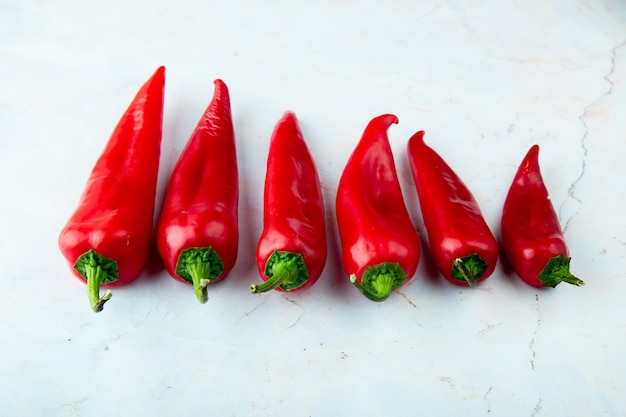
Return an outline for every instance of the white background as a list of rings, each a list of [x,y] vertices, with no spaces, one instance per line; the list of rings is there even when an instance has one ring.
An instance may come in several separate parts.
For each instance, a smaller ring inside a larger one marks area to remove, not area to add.
[[[10,415],[39,416],[375,416],[555,416],[626,415],[626,312],[626,224],[624,220],[626,128],[626,2],[619,0],[591,1],[263,1],[4,1],[0,1],[0,330],[0,408]],[[230,89],[240,171],[240,249],[236,267],[225,281],[210,287],[210,302],[199,305],[191,288],[152,267],[130,285],[116,289],[102,313],[91,313],[84,285],[72,277],[56,243],[59,231],[75,207],[89,173],[112,130],[139,87],[162,64],[167,68],[160,182],[157,206],[174,162],[212,96],[214,78],[222,78]],[[519,162],[532,144],[539,143],[542,170],[570,246],[573,273],[588,283],[580,289],[563,284],[553,290],[536,290],[522,283],[500,262],[493,276],[477,288],[459,288],[442,280],[433,266],[405,152],[406,140],[419,129],[471,188],[496,236],[504,197]],[[340,267],[333,198],[341,171],[369,119],[384,113],[395,113],[401,122],[388,130],[407,204],[423,243],[422,261],[414,280],[381,304],[370,302],[358,293]],[[325,273],[314,287],[302,293],[250,295],[248,285],[259,280],[253,254],[261,228],[263,182],[269,135],[285,110],[294,110],[319,169],[327,211],[330,253]]]

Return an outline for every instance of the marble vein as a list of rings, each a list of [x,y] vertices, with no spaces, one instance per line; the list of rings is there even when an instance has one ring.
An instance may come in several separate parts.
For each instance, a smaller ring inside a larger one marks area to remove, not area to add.
[[[543,401],[542,398],[539,398],[537,403],[535,406],[531,415],[531,417],[536,417],[540,413],[542,409],[542,405]]]
[[[410,304],[413,308],[417,308],[417,305],[404,293],[400,291],[396,290],[396,292]]]
[[[539,296],[537,293],[535,296],[536,304],[535,311],[537,316],[535,329],[529,343],[529,348],[531,352],[531,357],[530,362],[531,370],[535,371],[535,365],[536,351],[535,346],[536,338],[539,332],[543,319],[541,312],[539,300]]]
[[[267,301],[268,296],[266,294],[266,296],[262,298],[262,301],[251,309],[243,313],[233,324],[237,324],[238,323],[245,318],[249,317],[252,313],[264,305]]]
[[[80,416],[83,414],[82,411],[84,405],[90,398],[89,396],[85,396],[74,401],[64,403],[60,406],[63,415],[70,416]]]
[[[491,404],[489,399],[488,398],[493,389],[493,386],[490,386],[489,388],[483,396],[483,400],[486,402],[487,406],[487,413],[491,413]]]
[[[478,332],[477,335],[482,336],[482,337],[486,336],[494,329],[498,326],[499,326],[505,323],[505,321],[501,321],[493,324],[486,322],[486,327]]]
[[[583,152],[581,163],[580,173],[570,186],[567,193],[569,199],[573,200],[577,203],[578,207],[575,211],[564,223],[563,231],[566,232],[572,220],[579,212],[582,205],[582,201],[577,195],[577,187],[585,175],[588,152],[587,141],[589,133],[589,127],[587,121],[590,110],[606,97],[611,95],[615,87],[615,83],[612,78],[615,72],[616,62],[616,57],[618,50],[626,46],[626,40],[611,49],[611,58],[609,71],[602,77],[608,84],[608,89],[589,103],[583,107],[583,111],[578,118],[582,124],[584,130],[581,138],[579,144]],[[559,212],[561,212],[565,204],[564,202],[560,208]]]
[[[289,302],[300,309],[301,310],[301,314],[297,317],[295,321],[285,328],[285,330],[287,330],[297,325],[298,323],[305,314],[306,310],[295,300],[285,297],[285,300]]]

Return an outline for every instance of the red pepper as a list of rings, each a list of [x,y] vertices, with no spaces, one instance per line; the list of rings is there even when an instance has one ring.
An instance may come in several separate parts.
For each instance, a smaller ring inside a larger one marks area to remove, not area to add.
[[[498,255],[498,244],[483,217],[477,202],[465,184],[444,160],[423,141],[424,131],[419,131],[408,140],[408,155],[431,249],[436,265],[443,276],[451,282],[458,285],[471,286],[488,278],[494,271]]]
[[[563,233],[541,174],[538,161],[539,145],[534,145],[530,149],[517,171],[512,184],[505,199],[501,222],[501,230],[503,249],[517,275],[528,284],[534,287],[554,287],[563,281],[580,287],[585,283],[569,272],[570,259],[569,253]]]
[[[286,112],[276,126],[272,134],[268,157],[264,193],[264,227],[257,246],[256,258],[260,276],[266,282],[249,287],[252,293],[264,292],[275,288],[280,291],[304,290],[314,284],[322,273],[327,258],[327,249],[323,201],[319,179],[315,164],[304,140],[294,113]]]
[[[77,277],[87,282],[89,299],[93,310],[97,312],[102,310],[104,303],[112,296],[109,289],[101,298],[99,292],[100,286],[120,286],[134,280],[141,272],[147,261],[152,228],[162,129],[162,120],[165,68],[161,66],[141,88],[115,128],[104,150],[97,161],[90,175],[78,206],[61,232],[58,241],[61,251]]]
[[[169,274],[176,279],[193,285],[198,300],[203,304],[208,300],[207,286],[224,278],[233,267],[237,258],[238,240],[238,176],[235,141],[228,90],[224,82],[218,79],[214,83],[214,96],[191,136],[174,169],[171,176],[157,230],[157,241],[159,252]]]
[[[368,124],[361,139],[350,157],[339,181],[336,203],[336,214],[342,249],[342,263],[352,282],[366,297],[374,301],[384,301],[391,292],[405,283],[415,274],[420,256],[420,242],[415,228],[410,218],[404,202],[389,141],[387,135],[387,130],[392,123],[399,123],[395,115],[387,114],[375,118]]]

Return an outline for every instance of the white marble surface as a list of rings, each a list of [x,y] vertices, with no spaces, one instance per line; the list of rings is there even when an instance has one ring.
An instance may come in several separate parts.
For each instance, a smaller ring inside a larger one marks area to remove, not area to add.
[[[626,3],[620,0],[578,1],[279,1],[23,1],[0,1],[0,292],[0,408],[8,415],[41,416],[381,416],[619,416],[626,411],[626,276],[626,222],[623,215],[626,141]],[[212,95],[213,78],[222,78],[230,87],[241,174],[241,246],[237,265],[228,279],[210,288],[210,302],[200,306],[190,288],[160,272],[148,271],[131,285],[113,290],[113,298],[98,315],[89,310],[85,286],[72,277],[56,245],[58,232],[75,206],[92,165],[136,90],[160,64],[167,67],[160,191],[180,151]],[[522,283],[499,265],[494,275],[477,289],[461,289],[437,277],[426,249],[414,280],[382,304],[372,303],[356,292],[339,266],[333,202],[340,171],[370,118],[389,111],[401,120],[389,132],[408,205],[422,239],[426,238],[404,150],[410,134],[425,128],[427,140],[469,184],[496,234],[504,197],[517,166],[532,143],[540,143],[542,169],[570,245],[573,272],[588,283],[583,289],[564,285],[541,292]],[[286,109],[295,110],[320,172],[328,213],[330,254],[325,273],[317,284],[306,293],[251,295],[246,288],[258,278],[252,255],[261,226],[263,176],[269,134]]]

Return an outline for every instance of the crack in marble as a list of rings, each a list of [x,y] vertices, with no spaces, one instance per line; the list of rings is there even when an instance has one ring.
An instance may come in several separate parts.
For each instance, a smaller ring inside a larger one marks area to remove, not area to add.
[[[261,302],[251,309],[243,313],[233,324],[237,324],[238,323],[245,318],[248,317],[255,311],[264,305],[267,301],[268,295],[266,295],[262,300]]]
[[[487,408],[486,412],[489,413],[491,413],[491,404],[488,398],[489,394],[492,392],[493,388],[493,386],[490,386],[486,393],[483,395],[483,399],[486,403],[487,404]]]
[[[589,127],[586,121],[590,110],[601,100],[606,97],[611,95],[614,89],[615,85],[612,77],[615,72],[617,51],[621,48],[626,46],[626,41],[623,42],[612,48],[611,63],[609,71],[602,77],[609,85],[608,90],[592,100],[590,103],[584,106],[582,114],[577,117],[583,125],[584,131],[579,143],[583,153],[580,172],[577,178],[571,184],[567,192],[568,198],[573,200],[578,203],[578,207],[574,213],[564,222],[563,233],[567,231],[572,220],[580,211],[580,207],[583,201],[576,195],[577,187],[584,176],[586,171],[586,165],[588,154],[587,140],[589,133]],[[566,203],[564,202],[559,209],[559,213],[561,213]],[[560,219],[563,216],[559,215]]]
[[[99,345],[100,346],[102,350],[107,351],[110,349],[111,345],[113,345],[119,342],[123,339],[122,338],[131,334],[130,332],[123,332],[116,335],[112,335],[111,337],[104,339],[103,339]]]
[[[297,325],[301,318],[305,315],[306,311],[296,300],[291,299],[287,297],[284,297],[284,299],[301,309],[301,313],[295,321],[284,329],[287,330]]]
[[[539,398],[537,403],[535,406],[531,415],[531,417],[535,417],[541,412],[542,408],[542,402],[543,402],[542,398]]]
[[[82,415],[82,410],[85,402],[91,398],[89,396],[85,396],[74,401],[68,402],[63,403],[60,407],[63,415],[70,416],[78,416]]]
[[[417,305],[404,293],[398,290],[395,291],[410,304],[413,308],[417,308]]]
[[[531,352],[531,357],[530,362],[531,370],[535,371],[535,360],[536,356],[535,343],[539,330],[543,321],[543,318],[541,312],[539,300],[539,296],[537,293],[535,296],[536,304],[535,311],[537,315],[536,325],[533,334],[529,343],[529,348]]]
[[[608,95],[612,94],[615,84],[615,83],[611,78],[615,72],[617,51],[622,48],[626,47],[626,40],[613,48],[612,51],[611,68],[609,72],[603,77],[610,85],[610,90],[604,95]]]
[[[501,321],[493,324],[486,322],[486,327],[478,332],[477,335],[484,337],[485,336],[498,326],[499,326],[505,323],[505,321]]]

